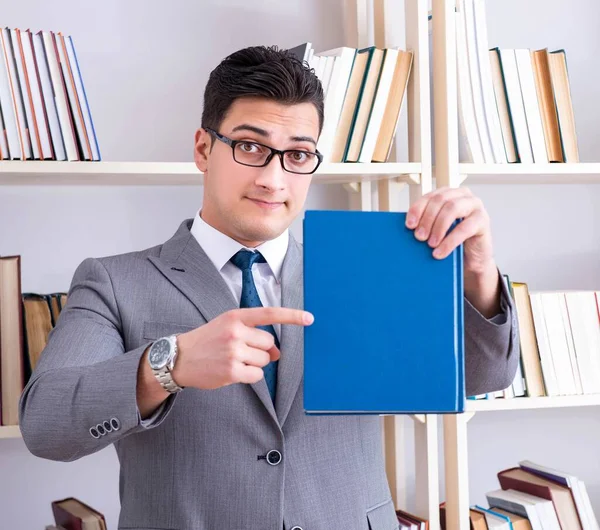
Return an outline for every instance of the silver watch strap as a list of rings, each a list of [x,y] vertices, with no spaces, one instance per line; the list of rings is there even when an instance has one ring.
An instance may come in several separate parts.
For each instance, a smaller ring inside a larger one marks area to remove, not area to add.
[[[173,379],[171,374],[167,367],[163,368],[163,369],[155,371],[154,375],[163,388],[167,391],[171,393],[176,393],[183,390]]]

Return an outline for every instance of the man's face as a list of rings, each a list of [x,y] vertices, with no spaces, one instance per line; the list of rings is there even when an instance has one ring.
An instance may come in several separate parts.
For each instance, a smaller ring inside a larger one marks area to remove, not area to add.
[[[202,216],[205,221],[217,229],[243,244],[252,247],[278,236],[287,229],[303,207],[312,178],[310,174],[289,173],[282,168],[280,157],[276,154],[266,167],[250,167],[239,164],[234,160],[231,147],[211,135],[201,128],[196,134],[195,155],[196,166],[204,173],[204,200],[202,208]],[[264,99],[244,98],[235,101],[217,132],[231,139],[259,143],[281,150],[290,149],[315,152],[319,130],[318,112],[312,103],[285,105]]]

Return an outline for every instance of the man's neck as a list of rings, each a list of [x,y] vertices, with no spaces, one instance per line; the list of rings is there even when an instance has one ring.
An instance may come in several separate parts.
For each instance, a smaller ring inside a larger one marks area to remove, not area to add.
[[[219,226],[219,224],[211,220],[210,216],[207,216],[203,209],[198,214],[204,222],[216,230],[237,242],[245,247],[250,248],[256,248],[265,242],[263,241],[248,241],[242,240],[229,233],[229,232]]]

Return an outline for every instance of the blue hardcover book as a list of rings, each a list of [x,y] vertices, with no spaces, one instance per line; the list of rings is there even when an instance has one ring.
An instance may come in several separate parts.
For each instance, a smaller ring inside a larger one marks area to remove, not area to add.
[[[304,265],[304,308],[315,315],[314,323],[304,329],[304,410],[310,415],[343,414],[457,413],[464,411],[465,400],[463,318],[463,259],[461,246],[445,259],[435,259],[428,244],[416,239],[413,232],[405,226],[405,212],[306,211],[303,223]]]

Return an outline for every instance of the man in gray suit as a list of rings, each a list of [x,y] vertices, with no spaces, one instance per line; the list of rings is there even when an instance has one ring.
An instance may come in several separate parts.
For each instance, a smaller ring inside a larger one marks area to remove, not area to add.
[[[322,159],[315,148],[323,123],[323,91],[320,83],[311,71],[284,51],[256,46],[231,54],[211,74],[205,91],[202,127],[195,136],[195,163],[204,176],[204,199],[198,215],[183,222],[172,238],[162,244],[142,251],[83,261],[75,272],[66,305],[22,397],[19,417],[24,440],[31,453],[51,460],[74,461],[114,443],[120,463],[121,529],[236,530],[391,530],[398,526],[385,473],[379,416],[305,416],[303,409],[303,326],[312,324],[313,316],[302,310],[302,249],[289,232],[290,223],[301,211],[314,173]],[[510,386],[516,369],[518,340],[514,310],[493,258],[489,219],[481,202],[466,189],[441,189],[423,196],[408,211],[407,224],[440,260],[464,242],[466,382],[468,395],[490,392]],[[458,217],[464,220],[447,235],[450,226]]]

